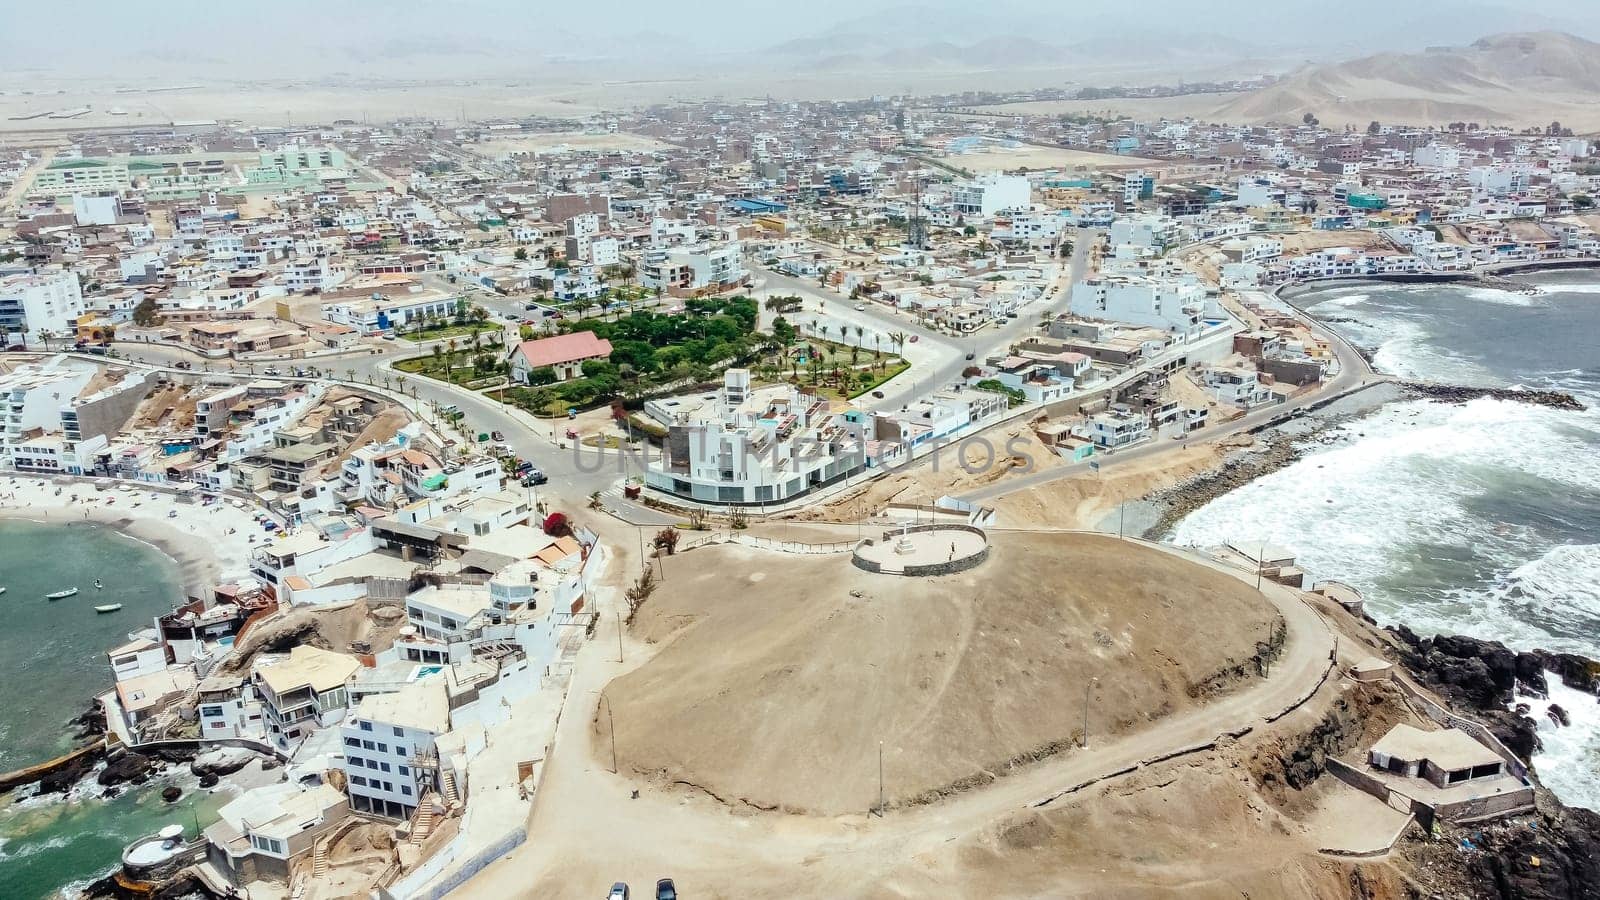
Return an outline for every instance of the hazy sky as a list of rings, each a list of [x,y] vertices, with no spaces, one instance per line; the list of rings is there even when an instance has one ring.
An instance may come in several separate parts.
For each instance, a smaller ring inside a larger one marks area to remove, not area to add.
[[[789,47],[786,65],[803,65],[804,57],[1012,39],[1064,46],[1112,40],[1121,52],[1161,55],[1199,35],[1215,51],[1247,56],[1351,56],[1382,49],[1414,49],[1429,43],[1457,43],[1504,31],[1561,28],[1591,38],[1600,37],[1600,2],[1590,0],[1295,0],[1144,0],[1136,5],[1116,0],[936,0],[909,6],[901,0],[808,0],[802,3],[755,0],[596,0],[561,4],[512,0],[278,0],[257,5],[203,0],[168,0],[139,4],[93,0],[83,3],[0,1],[0,89],[16,90],[42,74],[146,80],[151,77],[301,77],[338,72],[373,78],[500,76],[586,60],[633,73],[645,65],[678,69],[706,64],[708,58],[755,66],[766,49],[804,40],[804,48]]]

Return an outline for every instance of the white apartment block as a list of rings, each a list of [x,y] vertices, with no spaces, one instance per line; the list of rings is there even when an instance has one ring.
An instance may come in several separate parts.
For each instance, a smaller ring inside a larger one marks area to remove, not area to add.
[[[1158,328],[1187,337],[1198,336],[1208,304],[1206,288],[1195,282],[1166,280],[1134,276],[1111,276],[1086,279],[1074,285],[1069,306],[1071,314],[1084,318],[1108,320]]]
[[[346,790],[352,810],[397,819],[409,819],[425,791],[436,786],[439,766],[434,741],[450,730],[450,711],[445,678],[435,673],[412,682],[394,692],[365,696],[341,728],[343,759],[340,767],[346,775]]]
[[[1460,168],[1462,161],[1462,148],[1456,145],[1434,142],[1416,149],[1413,153],[1413,160],[1416,165],[1423,168],[1449,170]]]
[[[58,269],[0,277],[0,332],[7,344],[20,343],[32,344],[40,342],[44,336],[69,337],[74,334],[77,319],[85,313],[85,306],[77,275],[69,270]]]
[[[705,243],[661,250],[648,251],[644,256],[639,274],[640,284],[647,288],[658,288],[676,296],[687,296],[729,289],[743,283],[748,275],[742,263],[742,242],[734,241],[719,245]]]
[[[258,659],[252,677],[253,686],[261,698],[267,737],[282,749],[297,746],[311,731],[330,725],[342,715],[348,702],[347,686],[361,668],[361,664],[353,657],[307,645],[299,645],[292,648],[287,656]]]
[[[955,187],[952,191],[952,210],[959,216],[967,218],[991,218],[1003,210],[1027,209],[1031,203],[1031,185],[1026,176],[1013,176],[991,173]]]

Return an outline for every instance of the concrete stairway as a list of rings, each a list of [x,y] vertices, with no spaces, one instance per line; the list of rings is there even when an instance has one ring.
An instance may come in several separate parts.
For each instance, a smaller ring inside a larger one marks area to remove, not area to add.
[[[441,773],[441,793],[447,806],[459,803],[460,799],[452,770],[444,769]]]
[[[432,831],[434,822],[434,806],[432,797],[425,795],[420,802],[409,840],[414,845],[420,845]]]
[[[318,841],[315,845],[312,861],[311,873],[313,878],[325,875],[328,870],[328,841]]]

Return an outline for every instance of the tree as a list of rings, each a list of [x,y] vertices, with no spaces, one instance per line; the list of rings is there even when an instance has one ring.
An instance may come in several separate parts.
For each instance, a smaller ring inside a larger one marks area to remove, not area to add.
[[[524,247],[518,247],[514,254],[514,258],[519,261],[526,261],[528,257],[527,249]]]
[[[1374,120],[1369,123],[1366,130],[1366,134],[1375,136],[1381,133],[1382,126],[1378,121]]]
[[[1316,126],[1320,124],[1319,120],[1312,112],[1306,112],[1302,118],[1303,124],[1310,126]]]
[[[658,532],[654,537],[653,544],[657,549],[664,550],[667,555],[673,555],[681,533],[676,528],[668,527]]]
[[[1592,209],[1595,205],[1595,201],[1590,195],[1584,194],[1575,194],[1570,198],[1575,208],[1585,210]]]
[[[160,325],[163,320],[156,301],[153,297],[147,297],[136,306],[133,313],[133,321],[136,326],[146,328]]]

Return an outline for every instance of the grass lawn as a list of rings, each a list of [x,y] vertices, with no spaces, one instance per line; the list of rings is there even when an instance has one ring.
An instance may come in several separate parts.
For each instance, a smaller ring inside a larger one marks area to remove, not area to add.
[[[429,355],[408,358],[394,362],[394,368],[402,372],[469,387],[478,382],[499,380],[506,373],[499,364],[493,371],[477,369],[474,365],[474,354],[469,350],[458,350],[453,353],[443,352],[437,356]],[[498,361],[498,353],[491,353]],[[447,378],[446,359],[449,363]]]
[[[482,335],[495,331],[496,327],[490,323],[457,325],[453,324],[424,328],[419,335],[413,327],[396,331],[397,336],[412,342],[422,342],[455,337],[468,339],[475,329]]]
[[[820,395],[834,400],[847,400],[856,398],[873,390],[910,368],[910,364],[904,360],[897,358],[886,365],[882,371],[871,370],[872,379],[863,386],[859,380],[852,381],[848,390],[841,390],[839,386],[830,382],[831,373],[823,373],[823,380],[813,387]],[[800,386],[806,386],[810,384],[809,376],[803,368],[800,373]],[[867,370],[858,370],[852,373],[859,379],[860,373]]]

